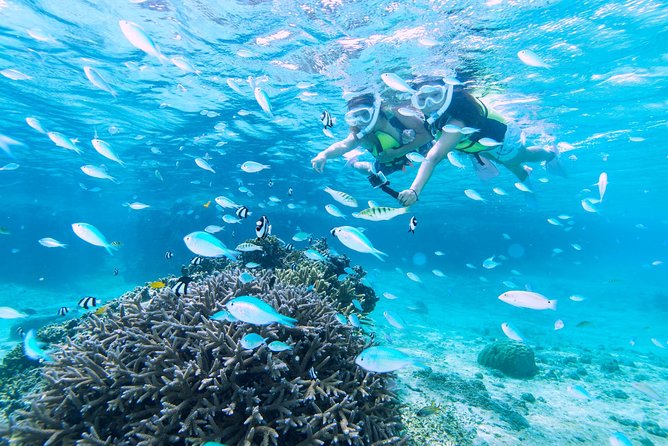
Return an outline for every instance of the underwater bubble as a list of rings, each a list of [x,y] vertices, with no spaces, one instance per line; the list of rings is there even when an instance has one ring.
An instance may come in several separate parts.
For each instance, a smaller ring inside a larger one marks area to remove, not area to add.
[[[509,256],[513,258],[519,258],[524,256],[525,250],[523,246],[519,244],[515,243],[509,246],[508,251]]]
[[[425,254],[420,252],[419,252],[415,254],[414,255],[412,259],[413,264],[417,266],[422,266],[426,264],[427,259]]]

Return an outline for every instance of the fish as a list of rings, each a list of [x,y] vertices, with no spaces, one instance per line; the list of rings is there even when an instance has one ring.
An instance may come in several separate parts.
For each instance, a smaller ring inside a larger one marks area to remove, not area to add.
[[[441,411],[441,407],[436,405],[433,402],[431,405],[423,407],[416,412],[416,416],[423,417],[435,414]]]
[[[36,337],[35,330],[29,330],[25,335],[23,343],[24,348],[24,352],[27,357],[34,360],[47,362],[51,362],[52,360],[48,353],[42,349]]]
[[[189,250],[197,255],[207,257],[225,257],[235,262],[238,254],[234,251],[229,249],[219,240],[209,233],[202,231],[195,231],[185,236],[183,240]]]
[[[173,64],[178,68],[187,73],[193,73],[197,75],[201,74],[201,71],[197,70],[191,63],[181,56],[177,56],[170,59]]]
[[[210,207],[211,203],[210,199],[209,201],[206,202],[202,204],[203,207],[208,209]]]
[[[81,298],[78,302],[78,306],[86,310],[95,307],[100,303],[98,299],[94,297],[89,296]]]
[[[165,259],[169,259],[173,258],[173,252],[171,251],[166,251],[164,255]]]
[[[554,218],[548,218],[546,221],[551,224],[557,226],[563,226],[563,224],[561,222]]]
[[[326,110],[322,112],[320,117],[320,121],[323,125],[323,129],[327,129],[332,128],[335,123],[335,119],[331,116],[330,112]]]
[[[381,80],[390,88],[396,91],[412,94],[416,92],[413,88],[409,86],[407,82],[396,74],[394,73],[382,73],[381,76]]]
[[[610,446],[633,446],[633,443],[626,436],[626,435],[621,432],[615,432],[609,436],[609,442]]]
[[[523,192],[532,193],[534,192],[525,184],[521,182],[517,182],[513,184],[517,189]]]
[[[212,167],[205,159],[198,157],[195,160],[196,165],[202,169],[210,172],[215,174],[216,172]]]
[[[311,234],[301,231],[300,231],[293,235],[292,240],[297,242],[301,242],[307,240],[311,237]]]
[[[579,295],[572,295],[568,298],[572,301],[577,302],[581,302],[585,300],[585,298]]]
[[[483,199],[478,192],[472,189],[466,189],[465,191],[464,189],[464,194],[469,198],[475,201],[479,201],[483,202],[487,201]]]
[[[244,219],[251,215],[252,214],[248,209],[246,206],[240,206],[235,212],[238,218]]]
[[[255,280],[255,277],[251,274],[247,272],[242,272],[238,277],[239,281],[245,284],[249,283]]]
[[[396,208],[388,207],[370,207],[359,212],[353,213],[352,216],[356,218],[363,219],[371,221],[385,221],[407,213],[409,208],[407,207]]]
[[[28,317],[29,316],[25,313],[21,312],[10,307],[5,306],[1,306],[0,309],[0,319],[16,319]]]
[[[200,256],[195,256],[197,257],[192,258],[190,262],[190,265],[193,266],[198,266],[202,264],[204,260],[204,258]]]
[[[181,276],[171,288],[171,291],[178,297],[182,295],[187,295],[189,284],[194,280],[188,276]]]
[[[356,228],[349,226],[341,226],[330,229],[331,234],[335,236],[343,244],[347,247],[356,251],[364,253],[368,253],[373,255],[380,260],[383,261],[382,255],[387,256],[387,254],[375,248],[364,234]]]
[[[557,331],[563,329],[565,325],[564,326],[564,322],[560,319],[556,321],[555,320],[554,326],[554,330]]]
[[[383,315],[388,322],[394,327],[401,330],[405,330],[407,327],[406,323],[400,315],[390,310],[388,310],[383,313]]]
[[[527,291],[521,291],[508,291],[501,294],[498,298],[504,302],[517,307],[539,310],[544,310],[548,309],[552,310],[556,310],[557,305],[557,301],[548,299],[544,296],[538,293]]]
[[[46,132],[37,118],[30,117],[26,117],[25,120],[28,125],[39,133],[46,134]]]
[[[258,239],[263,239],[270,235],[271,235],[271,226],[268,218],[263,214],[256,222],[256,235]]]
[[[149,287],[152,289],[161,289],[165,287],[166,285],[164,282],[160,281],[149,282]]]
[[[352,326],[356,328],[360,328],[361,327],[361,323],[358,316],[355,314],[351,314],[348,316],[348,320]]]
[[[20,338],[24,338],[26,334],[25,331],[23,327],[20,326],[16,328],[15,332]]]
[[[232,224],[239,224],[241,221],[241,219],[240,219],[228,214],[222,216],[224,217],[222,218],[225,223]]]
[[[19,164],[15,163],[9,163],[5,165],[1,167],[0,166],[0,171],[10,171],[17,170],[20,166]]]
[[[415,152],[410,152],[405,155],[407,159],[414,163],[421,163],[425,161],[426,159],[422,154]]]
[[[143,28],[136,23],[124,20],[120,20],[119,25],[123,34],[126,38],[133,46],[151,56],[158,58],[162,63],[169,60],[162,54],[157,46],[154,42],[148,35]]]
[[[304,254],[308,259],[316,261],[325,262],[328,260],[322,254],[317,251],[312,249],[307,249],[309,250],[304,251]]]
[[[32,79],[32,77],[21,72],[21,71],[11,68],[7,69],[5,69],[0,71],[0,75],[12,80],[19,81],[24,80],[28,80]]]
[[[248,268],[251,269],[256,268],[260,266],[260,264],[256,262],[248,262],[244,265]]]
[[[584,198],[586,199],[581,200],[581,205],[584,210],[591,213],[598,213],[598,209],[594,208],[594,203],[598,203],[598,200],[594,200],[589,198]]]
[[[599,177],[599,179],[596,185],[598,187],[600,199],[599,197],[599,203],[602,202],[604,196],[607,188],[608,182],[608,176],[606,172],[602,172]]]
[[[502,263],[497,262],[494,260],[494,256],[491,257],[486,259],[485,259],[482,264],[483,268],[488,269],[492,269],[501,264]]]
[[[85,74],[87,78],[91,83],[94,86],[110,94],[116,98],[117,94],[113,89],[97,70],[89,66],[84,66],[83,69]]]
[[[281,341],[276,340],[268,344],[268,347],[270,351],[275,352],[280,352],[293,349],[293,347]]]
[[[322,190],[327,193],[336,201],[343,205],[350,207],[358,207],[358,203],[356,199],[348,194],[344,192],[334,190],[328,187],[326,187]]]
[[[568,393],[575,397],[575,398],[583,400],[591,400],[592,398],[588,391],[583,387],[579,385],[574,385],[570,386],[570,384],[567,388]]]
[[[271,118],[273,118],[272,108],[268,97],[265,91],[264,91],[259,87],[255,87],[254,91],[254,95],[257,102],[265,113]]]
[[[48,248],[65,248],[68,246],[67,245],[60,242],[55,239],[48,237],[47,238],[43,238],[39,240],[38,239],[39,244]]]
[[[293,194],[293,189],[290,187],[287,192],[288,196],[292,196]]]
[[[124,205],[134,210],[142,210],[150,207],[150,205],[144,203],[138,202],[135,202],[131,203],[127,203]]]
[[[266,169],[270,169],[270,166],[252,161],[246,161],[241,165],[241,169],[245,172],[250,173],[256,173]]]
[[[214,234],[223,230],[224,228],[220,226],[214,225],[209,225],[204,228],[204,231],[210,233],[210,234]]]
[[[244,349],[248,350],[252,350],[264,344],[267,338],[265,338],[260,335],[256,333],[247,333],[240,339],[240,344]]]
[[[233,201],[226,197],[222,196],[217,196],[214,200],[217,204],[223,208],[240,208],[241,206],[233,202]]]
[[[536,54],[530,50],[522,49],[517,54],[518,58],[525,64],[529,66],[549,69],[552,67],[547,64]]]
[[[113,241],[109,244],[113,247],[119,248],[123,243],[119,241]]]
[[[109,175],[105,167],[101,166],[85,165],[80,168],[83,173],[93,178],[109,180],[119,185],[119,181],[116,178]]]
[[[392,372],[407,366],[415,366],[424,369],[429,369],[426,365],[419,360],[411,357],[396,349],[383,346],[374,346],[364,349],[355,359],[355,363],[359,366],[368,371],[378,373],[383,373]]]
[[[327,204],[325,207],[326,212],[331,215],[335,217],[342,218],[346,218],[346,217],[335,205],[331,204]]]
[[[298,320],[278,313],[275,309],[265,302],[253,296],[240,296],[234,298],[224,305],[224,308],[240,321],[249,323],[255,325],[267,325],[273,323],[277,323],[289,327],[293,327]]]
[[[361,312],[363,311],[363,308],[361,303],[358,299],[354,298],[351,301],[352,305],[358,310]]]
[[[630,385],[638,391],[642,393],[650,398],[660,402],[664,402],[664,398],[652,387],[648,384],[643,382],[635,382]]]
[[[436,277],[446,277],[446,275],[441,271],[437,269],[433,269],[432,272]]]
[[[64,306],[62,307],[60,307],[57,312],[57,315],[63,317],[61,316],[66,316],[69,311],[69,308]]]
[[[109,243],[103,234],[95,227],[87,223],[74,223],[72,226],[73,232],[81,239],[95,246],[104,247],[110,255],[113,255],[112,249],[116,250],[118,248]]]
[[[577,328],[585,328],[591,326],[592,324],[590,321],[584,320],[579,322],[575,325],[576,327]],[[666,347],[661,347],[664,348]]]
[[[504,332],[504,333],[509,339],[524,343],[525,341],[524,337],[523,337],[515,327],[510,324],[506,322],[505,322],[501,324],[502,331]]]
[[[498,187],[494,187],[492,191],[498,195],[502,196],[506,196],[508,194],[502,188]]]
[[[245,252],[261,251],[264,249],[260,246],[249,242],[245,242],[240,244],[234,249],[238,251]]]
[[[412,272],[407,272],[406,275],[409,279],[417,283],[423,283],[421,279],[420,279],[418,275]]]
[[[343,325],[347,325],[348,321],[348,320],[345,315],[344,315],[340,313],[336,313],[334,316],[337,321],[341,324]]]
[[[73,151],[79,154],[84,153],[75,145],[74,140],[67,139],[63,134],[56,132],[48,132],[47,135],[57,146],[63,148],[67,150]]]

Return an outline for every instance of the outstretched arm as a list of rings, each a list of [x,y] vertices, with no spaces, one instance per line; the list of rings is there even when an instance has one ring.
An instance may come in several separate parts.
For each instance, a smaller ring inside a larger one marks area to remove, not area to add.
[[[422,163],[414,180],[410,188],[399,193],[398,199],[402,205],[409,206],[415,203],[431,176],[436,166],[446,157],[448,153],[454,149],[461,138],[460,133],[448,133],[444,132],[440,138],[429,151],[425,159]],[[463,122],[456,120],[450,120],[449,123],[459,126],[464,126]]]
[[[323,170],[327,160],[344,154],[360,144],[353,133],[350,133],[346,138],[331,145],[326,149],[322,151],[315,157],[311,161],[313,169],[320,174]]]
[[[385,149],[380,155],[378,159],[381,162],[387,162],[400,157],[417,149],[432,140],[433,138],[431,134],[424,126],[422,120],[414,116],[404,116],[398,113],[395,115],[399,121],[408,129],[415,131],[414,138],[410,142],[394,149]]]

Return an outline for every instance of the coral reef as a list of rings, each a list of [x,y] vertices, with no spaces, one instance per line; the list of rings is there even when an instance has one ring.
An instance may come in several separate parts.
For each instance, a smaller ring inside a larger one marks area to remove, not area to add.
[[[529,347],[522,343],[509,340],[501,340],[487,346],[478,354],[478,364],[498,370],[508,376],[515,378],[531,378],[538,372],[535,362],[534,353]]]
[[[392,376],[368,374],[354,364],[354,357],[367,345],[359,331],[335,322],[336,304],[332,298],[304,287],[285,284],[270,272],[255,271],[256,280],[244,285],[237,278],[241,270],[232,269],[192,282],[188,295],[177,297],[168,287],[150,294],[140,291],[130,294],[99,316],[93,314],[82,320],[79,332],[68,339],[54,355],[54,362],[43,366],[43,390],[27,397],[31,409],[15,411],[10,428],[11,442],[16,445],[67,444],[198,445],[208,440],[234,445],[255,446],[282,445],[299,446],[333,444],[360,445],[402,444],[407,440],[400,438],[401,423],[396,396],[389,389]],[[224,304],[236,296],[248,294],[260,297],[280,312],[299,320],[296,328],[273,325],[258,327],[238,322],[233,323],[211,320],[209,316],[223,309]],[[245,350],[238,343],[249,332],[258,333],[269,341],[278,340],[288,342],[294,349],[277,353],[271,352],[265,344],[254,350]]]

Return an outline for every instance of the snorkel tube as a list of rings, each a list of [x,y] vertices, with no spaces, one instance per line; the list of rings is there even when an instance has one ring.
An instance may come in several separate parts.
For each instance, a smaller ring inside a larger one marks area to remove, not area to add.
[[[374,100],[373,107],[374,109],[372,118],[368,125],[363,129],[355,135],[357,139],[361,139],[370,133],[375,125],[378,119],[380,113],[381,101],[380,95],[378,93],[374,93]]]
[[[433,113],[426,121],[428,125],[431,125],[439,119],[448,108],[451,102],[454,91],[454,86],[452,83],[448,83],[445,78],[443,80],[444,85],[447,85],[447,89],[445,101],[439,110]]]

